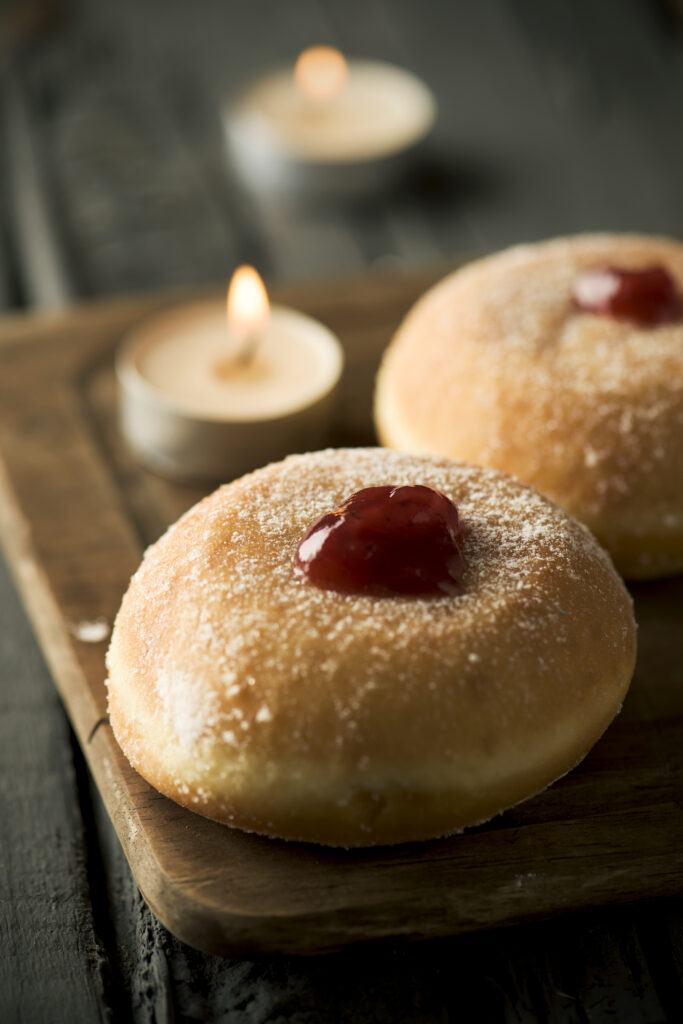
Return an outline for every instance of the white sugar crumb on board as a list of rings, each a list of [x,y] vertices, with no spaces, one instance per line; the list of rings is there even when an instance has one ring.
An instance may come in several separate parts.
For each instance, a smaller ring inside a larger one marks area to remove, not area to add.
[[[93,644],[100,643],[107,639],[111,628],[109,623],[104,617],[100,617],[94,620],[84,620],[69,624],[69,629],[73,636],[81,642]]]
[[[153,686],[160,711],[183,747],[200,755],[212,741],[243,752],[285,721],[286,741],[303,754],[316,743],[315,716],[321,713],[334,721],[333,756],[362,757],[366,711],[413,700],[418,688],[437,708],[461,687],[482,686],[482,665],[496,665],[491,639],[501,633],[509,658],[527,659],[538,646],[535,672],[553,678],[556,654],[571,636],[573,616],[565,613],[564,597],[598,601],[611,562],[586,529],[531,489],[492,470],[406,455],[385,449],[330,450],[291,458],[219,489],[183,517],[148,553],[133,583],[135,602],[121,611],[138,652],[140,679]],[[319,590],[294,572],[293,551],[312,523],[361,487],[424,483],[446,494],[458,507],[464,526],[466,568],[461,596],[428,598],[352,596]],[[496,670],[486,684],[492,693],[503,684]],[[531,691],[520,696],[520,708],[535,700]],[[458,653],[459,675],[453,680],[453,653]],[[298,687],[304,687],[308,700],[297,699]]]

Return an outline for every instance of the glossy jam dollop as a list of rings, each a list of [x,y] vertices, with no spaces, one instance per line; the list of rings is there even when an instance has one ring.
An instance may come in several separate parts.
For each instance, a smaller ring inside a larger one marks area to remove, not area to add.
[[[396,486],[387,485],[365,488],[354,493],[337,508],[326,514],[311,527],[296,549],[295,564],[311,583],[322,589],[344,593],[382,596],[401,595],[454,595],[462,592],[461,579],[466,565],[462,550],[463,530],[456,506],[443,494],[430,487],[422,485]]]
[[[683,314],[683,300],[672,277],[664,267],[653,266],[638,270],[631,270],[609,267],[584,271],[575,278],[573,289],[573,295],[576,305],[582,310],[634,322],[642,326],[650,326],[677,321]]]

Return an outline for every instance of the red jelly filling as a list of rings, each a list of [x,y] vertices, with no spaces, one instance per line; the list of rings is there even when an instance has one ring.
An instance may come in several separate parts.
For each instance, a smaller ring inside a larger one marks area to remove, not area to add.
[[[336,509],[328,513],[312,526],[296,550],[295,563],[311,583],[322,589],[346,593],[383,596],[402,595],[458,594],[462,591],[461,580],[466,563],[462,552],[463,530],[456,506],[444,495],[427,485],[369,487],[354,493]]]
[[[643,326],[650,326],[679,320],[683,313],[683,301],[674,280],[667,270],[659,265],[639,270],[628,270],[612,267],[589,270],[579,274],[574,282],[573,291],[574,300],[579,308],[586,311],[632,321]]]

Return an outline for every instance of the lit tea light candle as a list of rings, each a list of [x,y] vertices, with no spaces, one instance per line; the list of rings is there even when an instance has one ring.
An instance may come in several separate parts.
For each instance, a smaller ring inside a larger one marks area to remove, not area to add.
[[[405,70],[387,63],[355,60],[347,62],[342,54],[330,47],[314,47],[301,53],[294,67],[259,79],[223,115],[230,156],[244,183],[251,188],[292,195],[357,196],[390,184],[405,170],[407,160],[432,129],[436,113],[435,96],[420,79]]]
[[[133,450],[149,467],[172,478],[188,480],[219,480],[233,478],[286,454],[320,448],[327,442],[334,394],[343,366],[342,348],[335,336],[322,324],[295,310],[270,305],[263,282],[253,268],[243,266],[235,273],[228,292],[227,324],[225,302],[207,301],[184,305],[154,316],[128,335],[119,353],[117,363],[121,431]]]

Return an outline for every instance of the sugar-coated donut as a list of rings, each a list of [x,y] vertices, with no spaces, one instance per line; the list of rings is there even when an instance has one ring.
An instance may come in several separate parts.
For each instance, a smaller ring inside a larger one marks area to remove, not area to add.
[[[618,569],[629,578],[646,578],[683,571],[683,319],[647,326],[578,309],[572,295],[578,273],[609,266],[625,269],[665,268],[683,295],[683,244],[667,239],[608,234],[568,238],[513,248],[456,271],[427,293],[410,312],[385,355],[377,381],[375,415],[381,442],[402,450],[444,455],[494,467],[526,480],[588,525],[610,552]]]
[[[348,847],[395,843],[445,835],[486,819],[543,789],[581,760],[617,713],[630,681],[635,659],[635,629],[630,599],[609,558],[586,528],[531,488],[494,470],[378,449],[348,449],[293,456],[220,488],[183,516],[147,553],[130,586],[117,618],[108,655],[110,720],[117,740],[133,766],[163,794],[211,819],[270,836]],[[465,568],[461,595],[429,598],[357,596],[319,589],[297,572],[292,554],[312,523],[361,487],[426,483],[456,502],[463,523]]]

